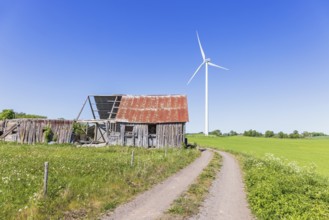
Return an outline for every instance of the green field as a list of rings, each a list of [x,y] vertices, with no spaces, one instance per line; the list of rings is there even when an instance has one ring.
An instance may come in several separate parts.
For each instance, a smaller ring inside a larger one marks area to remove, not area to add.
[[[329,177],[329,138],[300,139],[288,139],[266,138],[260,138],[239,136],[227,137],[215,137],[209,136],[207,137],[199,135],[189,135],[188,139],[190,143],[195,142],[202,146],[215,147],[219,149],[228,150],[245,153],[261,158],[270,153],[277,157],[281,157],[290,161],[296,161],[301,166],[310,166],[313,162],[316,166],[317,172],[328,177]]]
[[[287,139],[259,138],[238,136],[228,137],[208,137],[197,135],[189,136],[189,142],[196,142],[202,146],[214,147],[234,153],[239,160],[243,171],[243,175],[250,207],[255,216],[259,219],[329,219],[329,161],[329,139]],[[317,170],[313,164],[316,164]]]
[[[67,219],[80,218],[95,219],[104,211],[113,209],[118,205],[125,202],[138,193],[147,189],[184,167],[201,154],[197,150],[171,149],[166,152],[162,150],[122,147],[83,148],[67,145],[34,145],[34,146],[11,144],[0,142],[0,219]],[[49,186],[47,198],[43,198],[43,173],[45,160],[49,162]],[[131,167],[131,156],[134,150],[134,163]]]

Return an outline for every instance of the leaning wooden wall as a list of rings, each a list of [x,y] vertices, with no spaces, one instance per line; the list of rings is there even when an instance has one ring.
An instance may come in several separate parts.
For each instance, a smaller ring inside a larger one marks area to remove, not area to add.
[[[2,133],[4,126],[4,121],[2,120],[0,120],[0,130]]]
[[[17,128],[10,134],[14,136],[13,140],[22,143],[31,144],[40,143],[44,143],[45,141],[44,131],[46,127],[50,127],[52,131],[57,143],[70,143],[73,129],[73,125],[74,121],[68,120],[58,120],[36,119],[15,119],[11,120],[6,120],[4,125],[8,125],[4,130],[9,129],[9,124],[11,128],[14,124]]]

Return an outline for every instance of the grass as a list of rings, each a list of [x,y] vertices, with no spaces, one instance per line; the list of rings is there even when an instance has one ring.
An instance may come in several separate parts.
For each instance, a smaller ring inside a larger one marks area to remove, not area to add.
[[[243,169],[245,173],[245,181],[248,192],[248,200],[254,214],[260,219],[329,219],[329,183],[328,179],[315,173],[312,167],[304,168],[300,168],[294,163],[274,157],[273,155],[267,155],[264,159],[260,159],[250,156],[244,155],[240,155],[240,159],[243,165]]]
[[[220,169],[221,163],[221,156],[216,152],[214,156],[206,168],[202,172],[198,177],[196,181],[191,185],[187,191],[182,194],[179,198],[174,201],[170,208],[166,213],[162,219],[187,219],[187,218],[197,214],[201,205],[208,193],[211,185],[216,176]]]
[[[328,160],[329,156],[329,138],[295,139],[260,138],[238,136],[228,137],[208,137],[197,135],[192,135],[188,137],[190,143],[196,142],[203,146],[209,146],[224,150],[228,150],[245,153],[254,156],[258,158],[262,158],[269,153],[277,157],[282,157],[291,161],[296,161],[301,166],[308,166],[312,164],[316,164],[316,169],[319,174],[329,177],[329,164]]]
[[[34,146],[0,143],[0,219],[37,219],[84,218],[91,219],[95,218],[107,210],[112,210],[117,206],[129,200],[136,194],[149,188],[187,165],[201,154],[195,150],[169,149],[166,156],[164,150],[150,150],[139,148],[117,147],[89,148],[78,148],[68,145],[34,145]],[[45,160],[49,162],[49,183],[48,196],[44,199],[42,195],[43,179],[43,168]],[[133,168],[130,165],[131,153],[134,149],[135,159]]]
[[[203,146],[211,146],[217,149],[221,149],[235,154],[241,163],[244,173],[244,178],[248,196],[248,200],[252,211],[258,219],[329,219],[329,194],[328,165],[325,161],[329,153],[329,139],[305,139],[299,140],[238,137],[212,137],[192,136],[188,140],[197,142]],[[314,167],[319,167],[318,172]]]

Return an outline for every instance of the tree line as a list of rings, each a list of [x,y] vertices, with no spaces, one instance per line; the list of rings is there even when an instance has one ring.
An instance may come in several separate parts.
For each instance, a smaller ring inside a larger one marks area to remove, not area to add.
[[[240,134],[232,130],[231,131],[227,133],[222,133],[219,129],[209,132],[210,135],[219,136],[235,136],[240,135],[250,137],[256,137],[275,138],[292,138],[290,139],[304,138],[315,137],[326,136],[328,135],[322,132],[311,132],[305,131],[301,133],[300,133],[296,130],[295,130],[291,133],[285,133],[281,131],[277,133],[273,132],[275,131],[268,130],[264,133],[253,130],[254,129],[247,130]]]
[[[48,117],[39,115],[32,114],[28,114],[21,112],[16,112],[12,109],[3,109],[1,113],[0,111],[0,120],[8,119],[12,119],[27,118],[41,118],[45,119]]]
[[[243,134],[243,136],[256,137],[263,137],[263,136],[267,138],[275,137],[278,138],[289,138],[294,139],[301,138],[316,137],[323,136],[327,136],[325,133],[321,132],[311,132],[305,131],[301,133],[300,134],[298,130],[295,130],[291,133],[285,133],[281,131],[277,133],[272,132],[274,131],[268,130],[264,133],[264,134],[251,129],[252,130],[245,131]]]
[[[208,133],[211,135],[220,136],[235,136],[239,135],[238,133],[232,130],[231,131],[227,133],[223,133],[219,130],[215,130]]]

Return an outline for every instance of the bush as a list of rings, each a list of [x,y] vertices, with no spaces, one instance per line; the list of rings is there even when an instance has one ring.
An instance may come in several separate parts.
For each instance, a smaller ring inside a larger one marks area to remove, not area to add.
[[[288,135],[285,133],[281,131],[280,131],[277,136],[279,137],[277,138],[288,138]]]
[[[73,125],[73,132],[77,135],[85,134],[85,131],[87,126],[84,124],[75,122]]]
[[[270,137],[274,137],[274,132],[272,131],[267,130],[265,133],[265,137],[270,138]]]
[[[14,119],[15,117],[15,112],[11,109],[4,109],[0,114],[0,120],[9,119]]]
[[[31,119],[36,118],[40,118],[45,119],[48,117],[44,116],[31,114],[27,114],[22,112],[18,113],[16,111],[15,116],[15,118],[33,118]]]
[[[313,137],[326,136],[328,135],[326,134],[325,134],[322,132],[312,132],[311,135]]]
[[[318,176],[315,172],[315,166],[304,168],[299,167],[296,163],[283,160],[272,155],[267,155],[265,159],[257,159],[251,156],[244,155],[242,160],[245,173],[245,179],[248,192],[248,197],[250,205],[253,211],[259,219],[328,219],[329,215],[329,183],[328,179]]]
[[[258,132],[255,130],[250,129],[250,130],[244,132],[243,134],[244,136],[255,137],[260,137],[264,135],[260,132]]]
[[[231,130],[229,134],[229,136],[237,136],[239,134],[235,131]]]
[[[53,132],[50,127],[51,126],[46,126],[44,129],[44,137],[45,143],[48,143],[53,140],[53,136],[54,136]]]
[[[212,131],[208,134],[218,136],[222,136],[222,134],[220,130],[216,130]]]
[[[14,110],[12,109],[4,109],[0,114],[0,120],[6,119],[23,118],[44,118],[44,119],[48,117],[44,116],[43,116],[31,114],[27,114],[22,112],[18,113],[19,112],[14,112]]]
[[[299,132],[296,130],[295,129],[293,133],[289,134],[289,138],[294,138],[292,139],[300,138]]]

